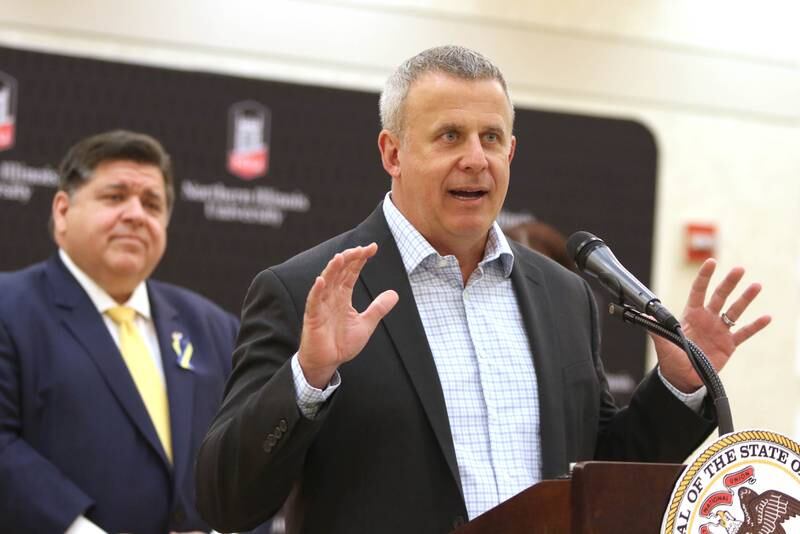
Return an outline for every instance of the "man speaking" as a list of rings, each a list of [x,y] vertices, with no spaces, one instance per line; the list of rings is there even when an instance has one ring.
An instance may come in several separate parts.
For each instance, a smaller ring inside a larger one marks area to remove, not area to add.
[[[657,344],[659,366],[639,386],[628,408],[614,406],[600,358],[598,317],[590,289],[581,278],[542,256],[507,240],[495,222],[506,195],[516,143],[513,133],[513,109],[501,71],[482,55],[457,46],[428,49],[403,63],[388,80],[379,102],[383,126],[377,140],[384,168],[391,177],[391,189],[377,209],[356,228],[257,275],[245,300],[234,368],[222,406],[200,450],[197,470],[199,511],[217,530],[250,528],[285,506],[288,533],[445,533],[539,481],[566,473],[570,462],[592,458],[671,462],[681,460],[712,431],[715,421],[697,377],[682,351],[663,342]],[[699,271],[684,316],[684,330],[720,368],[738,345],[770,322],[765,316],[733,332],[720,318],[720,310],[744,272],[737,268],[727,275],[706,306],[705,293],[715,265],[709,261]],[[727,316],[736,321],[761,288],[754,284],[728,307]]]

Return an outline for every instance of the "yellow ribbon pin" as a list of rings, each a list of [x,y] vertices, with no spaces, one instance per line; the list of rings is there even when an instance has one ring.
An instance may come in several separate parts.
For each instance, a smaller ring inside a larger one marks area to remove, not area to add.
[[[189,370],[193,369],[191,363],[191,359],[193,355],[193,346],[190,341],[186,340],[185,347],[180,346],[184,335],[180,332],[172,332],[172,347],[177,355],[178,363],[181,368]]]

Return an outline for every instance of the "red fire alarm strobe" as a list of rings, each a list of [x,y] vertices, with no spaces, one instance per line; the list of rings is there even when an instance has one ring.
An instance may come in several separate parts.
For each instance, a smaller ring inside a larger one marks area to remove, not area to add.
[[[717,230],[716,225],[709,223],[687,223],[686,228],[686,256],[688,261],[693,262],[701,262],[716,255],[717,235]]]

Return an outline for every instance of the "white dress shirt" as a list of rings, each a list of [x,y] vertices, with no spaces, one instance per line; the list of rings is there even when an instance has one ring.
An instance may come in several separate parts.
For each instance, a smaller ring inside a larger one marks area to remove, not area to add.
[[[64,250],[60,249],[59,254],[62,261],[87,294],[97,310],[101,315],[107,328],[115,343],[119,348],[119,328],[105,312],[119,305],[127,306],[135,310],[136,314],[134,321],[136,328],[146,345],[161,378],[164,382],[164,374],[157,334],[151,313],[151,309],[145,280],[137,285],[130,297],[125,303],[118,303],[103,289],[76,265]]]

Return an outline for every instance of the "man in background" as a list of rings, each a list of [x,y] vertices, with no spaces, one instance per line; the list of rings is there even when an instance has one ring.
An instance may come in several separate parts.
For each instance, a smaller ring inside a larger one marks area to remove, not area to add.
[[[356,228],[257,275],[245,300],[234,369],[221,408],[198,454],[198,504],[202,514],[220,531],[248,528],[284,506],[288,533],[446,533],[539,481],[566,473],[572,461],[599,459],[680,462],[714,429],[715,417],[696,374],[680,350],[662,341],[657,343],[659,366],[639,386],[629,407],[620,409],[613,402],[601,362],[597,314],[589,286],[580,277],[541,255],[507,240],[495,222],[507,191],[516,142],[513,132],[513,109],[501,71],[482,55],[458,46],[429,49],[405,61],[387,81],[380,102],[382,126],[377,140],[384,168],[391,178],[391,189],[376,210]],[[683,319],[684,330],[720,369],[739,345],[770,322],[766,315],[736,330],[730,330],[761,289],[752,284],[719,315],[744,272],[735,268],[725,277],[706,305],[705,296],[715,264],[704,263],[692,288]]]
[[[238,325],[234,317],[204,298],[183,288],[148,279],[165,252],[168,224],[174,201],[174,181],[170,158],[158,141],[149,136],[127,131],[112,131],[83,139],[70,149],[60,167],[59,186],[52,203],[52,233],[59,250],[49,259],[17,272],[0,274],[0,530],[9,532],[89,534],[107,532],[150,534],[209,530],[195,508],[193,464],[198,446],[218,406],[230,367],[230,357]]]

